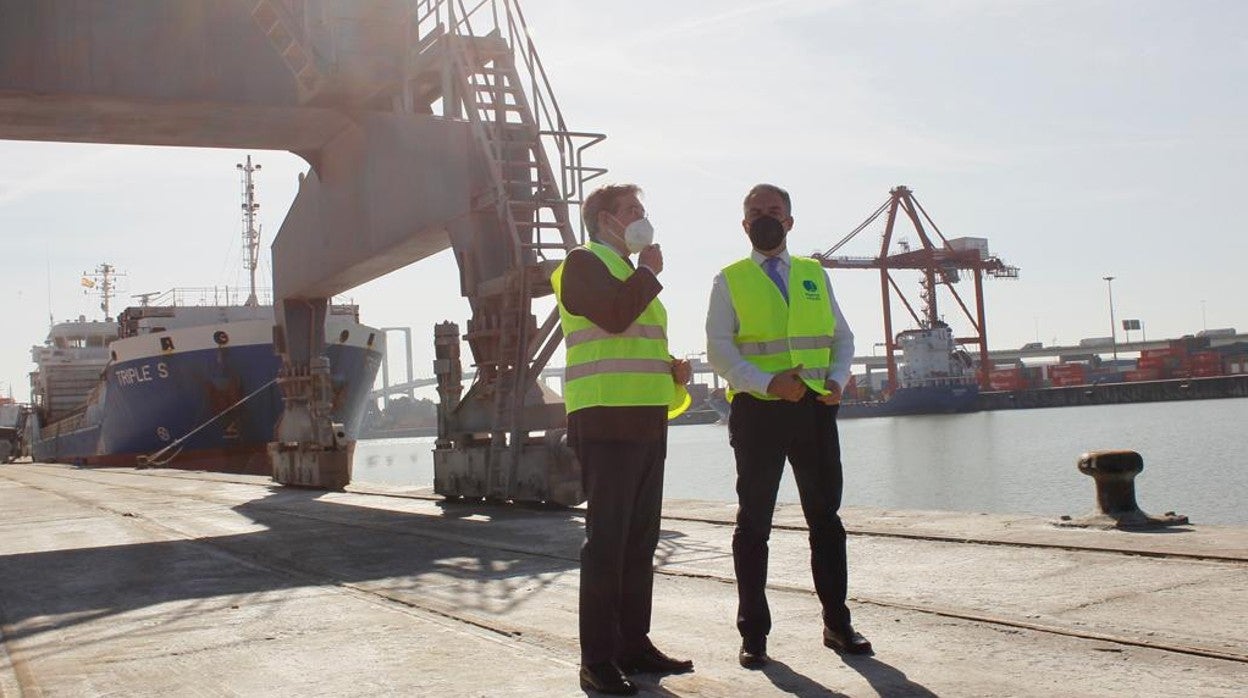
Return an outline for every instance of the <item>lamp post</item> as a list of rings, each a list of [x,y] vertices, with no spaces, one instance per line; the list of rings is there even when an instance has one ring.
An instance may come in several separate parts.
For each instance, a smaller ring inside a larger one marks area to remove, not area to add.
[[[1115,276],[1106,276],[1102,278],[1107,282],[1110,316],[1111,338],[1111,343],[1113,350],[1113,356],[1116,369],[1116,363],[1118,358],[1116,344],[1116,331],[1114,315],[1112,288],[1112,282]]]

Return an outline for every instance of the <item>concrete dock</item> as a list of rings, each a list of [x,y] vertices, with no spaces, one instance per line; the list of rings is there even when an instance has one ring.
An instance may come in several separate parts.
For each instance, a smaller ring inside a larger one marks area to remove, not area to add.
[[[0,466],[0,696],[375,696],[576,696],[578,555],[584,512],[443,502],[425,492],[356,487],[336,494],[278,487],[266,478],[165,470],[101,469],[25,463]],[[779,509],[771,547],[772,664],[757,672],[738,667],[731,551],[733,504],[668,500],[657,559],[653,639],[664,651],[695,660],[695,673],[670,677],[640,676],[643,694],[666,696],[1116,696],[1127,695],[1242,696],[1248,694],[1248,528],[1196,524],[1152,533],[1064,529],[1036,517],[846,509],[854,623],[876,645],[874,657],[841,657],[822,647],[800,508]],[[1089,498],[1060,513],[1084,514],[1093,500]]]

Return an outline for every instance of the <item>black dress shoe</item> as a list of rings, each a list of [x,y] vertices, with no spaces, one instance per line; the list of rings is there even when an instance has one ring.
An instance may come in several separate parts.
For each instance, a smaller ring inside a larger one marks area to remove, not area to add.
[[[750,669],[760,668],[766,664],[769,660],[766,650],[766,640],[764,636],[760,638],[745,638],[739,651],[738,659],[741,666]]]
[[[864,637],[848,625],[836,630],[833,630],[825,626],[823,633],[823,644],[839,653],[860,655],[865,654],[871,654],[873,650],[871,643]]]
[[[685,673],[693,670],[693,660],[681,660],[670,657],[651,645],[647,649],[636,655],[623,658],[617,663],[623,673],[630,675],[640,673],[673,674]]]
[[[600,693],[614,695],[635,695],[638,691],[637,687],[623,675],[618,667],[612,662],[607,661],[588,665],[582,665],[580,669],[580,685],[582,689],[596,691]]]

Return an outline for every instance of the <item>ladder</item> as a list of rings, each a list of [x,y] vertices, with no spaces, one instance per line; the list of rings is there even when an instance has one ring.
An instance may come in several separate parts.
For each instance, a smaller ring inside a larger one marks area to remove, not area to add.
[[[323,76],[318,68],[314,52],[302,28],[282,0],[254,0],[250,12],[253,20],[264,33],[295,79],[300,102],[305,103],[320,91],[323,83]]]
[[[542,369],[532,363],[538,333],[532,323],[531,308],[533,297],[547,293],[551,266],[540,263],[561,258],[578,243],[569,218],[569,203],[551,167],[510,46],[496,30],[482,37],[456,35],[448,36],[451,69],[464,111],[493,183],[492,189],[473,203],[477,211],[492,210],[511,243],[512,267],[497,299],[497,351],[491,362],[495,378],[492,403],[493,421],[489,452],[490,491],[505,498],[511,487],[526,433],[518,419],[530,378]]]

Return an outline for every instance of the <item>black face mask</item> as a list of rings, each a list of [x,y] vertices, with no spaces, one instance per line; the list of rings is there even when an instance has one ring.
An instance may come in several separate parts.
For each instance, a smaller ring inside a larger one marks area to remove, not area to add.
[[[753,220],[750,224],[748,235],[754,248],[760,251],[769,251],[778,247],[783,243],[786,233],[781,222],[771,216],[763,215]]]

